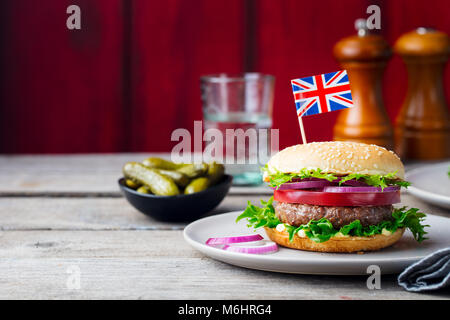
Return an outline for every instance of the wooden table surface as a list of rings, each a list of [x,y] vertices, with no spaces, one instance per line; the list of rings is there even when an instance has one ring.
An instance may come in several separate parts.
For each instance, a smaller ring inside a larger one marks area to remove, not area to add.
[[[244,269],[213,260],[194,250],[183,240],[182,231],[186,224],[180,223],[173,224],[158,222],[143,215],[130,206],[120,194],[117,184],[123,162],[144,159],[148,154],[117,154],[113,155],[29,156],[0,156],[0,299],[115,299],[361,299],[435,299],[448,298],[448,293],[438,293],[416,294],[407,292],[397,285],[395,275],[381,276],[381,290],[368,290],[366,284],[367,276],[327,276],[282,274]],[[233,188],[214,213],[219,213],[243,209],[248,199],[255,202],[270,197],[270,190],[265,187],[251,188]],[[406,194],[402,195],[403,204],[421,209],[431,214],[450,216],[447,210],[431,206]],[[75,274],[79,274],[80,288],[73,288],[70,284]]]

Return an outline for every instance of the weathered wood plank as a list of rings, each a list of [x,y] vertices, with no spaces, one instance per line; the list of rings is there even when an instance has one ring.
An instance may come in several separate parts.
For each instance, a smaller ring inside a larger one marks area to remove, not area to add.
[[[7,230],[160,230],[183,229],[186,223],[169,223],[159,222],[142,214],[128,204],[124,198],[30,198],[12,197],[14,198],[0,198],[0,230]],[[254,204],[259,204],[260,199],[268,200],[268,196],[229,196],[214,210],[209,214],[223,213],[232,211],[243,210],[250,199]],[[410,195],[404,194],[402,204],[421,209],[425,212],[450,217],[445,209],[430,207],[416,200]]]
[[[366,277],[340,277],[287,275],[243,269],[212,260],[193,250],[183,240],[181,230],[186,224],[171,224],[158,222],[139,213],[120,196],[116,182],[124,162],[143,159],[150,154],[120,154],[116,155],[34,156],[0,156],[0,228],[0,298],[73,298],[228,299],[405,299],[426,299],[443,298],[443,294],[410,294],[398,287],[394,276],[382,276],[382,290],[371,291],[366,289]],[[257,204],[260,198],[268,199],[268,189],[257,188],[253,189],[233,188],[230,194],[213,213],[219,213],[243,209],[248,199]],[[406,194],[402,194],[403,205],[417,207],[428,213],[448,216],[448,210],[430,206]],[[66,269],[71,266],[79,266],[81,274],[81,290],[69,290],[66,285],[69,275]]]
[[[27,198],[12,197],[14,198],[0,198],[0,229],[7,230],[124,230],[183,229],[186,223],[166,223],[157,221],[139,212],[130,205],[125,198]],[[229,212],[245,208],[248,197],[240,196],[228,197],[214,210],[210,214]]]
[[[381,290],[368,290],[366,286],[367,277],[345,276],[319,276],[282,274],[250,270],[232,266],[212,260],[193,250],[184,242],[181,231],[10,231],[0,232],[0,299],[7,299],[55,299],[78,299],[82,298],[123,299],[292,299],[438,299],[445,298],[444,293],[426,294],[412,294],[401,289],[396,283],[394,276],[382,276]],[[69,270],[80,270],[80,289],[68,289],[67,284],[70,275]]]
[[[140,161],[150,156],[169,158],[169,154],[120,153],[120,154],[64,155],[0,156],[0,196],[23,195],[43,195],[47,194],[68,196],[88,194],[92,193],[107,196],[121,196],[117,182],[121,175],[122,165],[128,161]],[[230,194],[246,194],[265,193],[269,194],[271,190],[265,186],[257,187],[232,187]]]
[[[120,177],[122,164],[130,159],[138,159],[145,158],[145,155],[127,154],[122,154],[118,155],[100,155],[42,156],[4,156],[0,157],[0,192],[4,193],[21,192],[112,192],[118,193],[117,179]]]
[[[170,155],[166,153],[119,153],[117,154],[45,155],[0,155],[0,196],[41,196],[45,195],[60,196],[81,196],[86,195],[114,197],[120,196],[117,180],[121,177],[121,168],[126,161],[140,161],[152,155],[169,159]],[[262,185],[254,187],[243,187],[233,186],[229,194],[271,194],[272,190]],[[409,169],[418,165],[413,163],[408,165]]]

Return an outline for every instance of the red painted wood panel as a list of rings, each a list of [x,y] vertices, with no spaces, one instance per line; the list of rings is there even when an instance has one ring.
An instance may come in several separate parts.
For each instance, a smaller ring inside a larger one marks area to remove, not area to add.
[[[159,1],[135,0],[132,7],[131,88],[131,122],[129,144],[131,150],[148,151],[167,151],[171,149],[170,139],[172,131],[178,128],[185,128],[192,130],[194,120],[202,120],[199,79],[201,75],[224,72],[233,73],[243,72],[244,56],[244,2],[240,0],[222,1],[197,0],[191,1],[177,0]]]
[[[1,33],[0,84],[0,151],[12,153],[21,152],[33,153],[38,152],[92,152],[121,151],[123,144],[121,133],[122,124],[123,94],[122,85],[123,33],[122,0],[96,0],[20,1],[3,1],[1,5],[2,17],[0,24]],[[78,4],[82,9],[82,30],[67,30],[66,25],[66,8],[72,4]]]
[[[388,42],[393,45],[398,38],[404,33],[412,30],[418,27],[432,27],[445,32],[450,35],[450,20],[449,16],[450,10],[450,1],[444,0],[430,0],[422,1],[398,0],[396,1],[385,1],[384,6],[384,11],[386,12],[387,28],[385,35]],[[407,73],[405,65],[399,56],[394,55],[389,64],[386,71],[385,78],[386,85],[384,89],[386,105],[390,116],[393,121],[398,113],[402,105],[407,89]],[[450,109],[450,67],[447,63],[444,76],[444,87],[446,91],[447,105]]]
[[[450,33],[447,0],[346,1],[254,0],[213,1],[209,0],[171,0],[167,1],[141,0],[49,0],[43,1],[5,0],[0,3],[0,153],[104,152],[131,151],[169,151],[174,144],[169,142],[172,131],[177,128],[193,129],[193,121],[202,119],[199,80],[204,73],[259,71],[276,75],[274,126],[280,128],[282,147],[300,142],[299,133],[290,85],[291,78],[332,71],[339,68],[331,53],[332,46],[341,38],[354,33],[353,20],[364,16],[368,4],[380,4],[382,12],[383,34],[391,44],[403,33],[419,26],[428,25]],[[384,88],[386,106],[392,119],[396,116],[406,91],[406,71],[399,57],[394,57],[386,70]],[[331,139],[332,127],[337,116],[337,112],[304,118],[309,141]],[[66,7],[71,4],[80,5],[82,12],[82,30],[66,30]],[[450,71],[447,66],[445,87],[450,98]]]
[[[302,142],[301,141],[290,84],[290,80],[294,78],[338,70],[339,66],[332,54],[333,45],[342,38],[355,33],[354,22],[357,18],[367,17],[365,12],[368,5],[375,4],[380,5],[382,18],[382,34],[392,46],[400,35],[419,26],[433,26],[440,30],[450,32],[450,22],[448,18],[449,2],[445,0],[429,0],[363,1],[357,0],[335,1],[304,1],[288,0],[277,2],[269,0],[257,1],[258,32],[257,37],[257,56],[256,69],[276,75],[276,85],[274,115],[274,126],[280,128],[281,146],[283,147]],[[406,70],[400,58],[395,56],[387,67],[384,79],[384,91],[385,105],[392,120],[394,120],[403,101],[407,86],[407,77]],[[339,111],[331,113],[307,117],[303,121],[308,141],[318,141],[332,139],[332,129]],[[450,97],[450,71],[447,66],[446,83],[447,97]]]
[[[341,38],[352,33],[354,20],[361,17],[367,6],[365,2],[358,0],[344,1],[299,1],[291,0],[276,2],[268,0],[257,1],[258,20],[257,49],[258,55],[256,69],[276,75],[276,84],[274,110],[274,126],[280,128],[281,148],[294,144],[301,143],[301,139],[290,82],[291,79],[340,70],[332,55],[332,49],[335,43]],[[307,141],[313,141],[330,140],[332,132],[332,126],[337,116],[337,111],[316,116],[310,116],[303,119]]]

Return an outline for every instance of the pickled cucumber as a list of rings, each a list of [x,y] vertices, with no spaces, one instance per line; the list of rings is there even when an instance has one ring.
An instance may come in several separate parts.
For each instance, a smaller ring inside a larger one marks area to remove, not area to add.
[[[173,180],[176,184],[182,188],[186,187],[189,184],[190,180],[184,173],[172,170],[154,169],[156,171],[162,175],[167,177]]]
[[[183,166],[185,164],[177,164],[171,161],[160,158],[155,157],[151,157],[146,159],[141,162],[146,166],[150,168],[154,168],[166,170],[175,170]]]
[[[146,194],[150,194],[151,192],[148,187],[144,186],[140,186],[142,187],[139,187],[136,191],[140,193]]]
[[[212,185],[213,185],[220,181],[224,174],[225,170],[224,166],[225,165],[214,162],[213,162],[208,165],[208,170],[207,175],[209,178],[211,186]]]
[[[184,191],[185,194],[190,194],[202,191],[208,188],[210,184],[210,182],[208,178],[206,177],[201,177],[193,180],[187,186]]]
[[[184,165],[177,169],[177,171],[182,173],[186,175],[187,177],[192,179],[195,178],[202,176],[206,174],[208,170],[208,165],[205,163],[201,163],[199,164],[190,164]]]
[[[175,182],[171,179],[157,172],[156,170],[149,168],[142,164],[137,162],[129,162],[124,165],[123,170],[124,176],[128,179],[135,181],[149,188],[149,189],[154,195],[169,196],[178,195],[180,192]]]
[[[125,182],[126,186],[135,190],[139,188],[141,185],[130,179],[126,179]]]

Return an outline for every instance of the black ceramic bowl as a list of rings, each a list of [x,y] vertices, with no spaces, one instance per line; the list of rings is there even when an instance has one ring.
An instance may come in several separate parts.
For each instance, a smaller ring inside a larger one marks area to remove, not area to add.
[[[119,179],[119,185],[128,202],[139,211],[157,220],[169,222],[184,222],[196,220],[202,215],[214,209],[225,197],[228,192],[232,182],[232,175],[225,175],[219,183],[203,191],[187,195],[167,196],[159,196],[148,194],[142,194],[126,186],[124,178]]]

